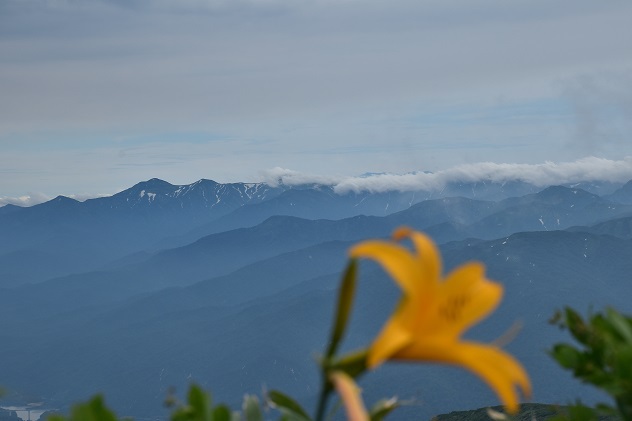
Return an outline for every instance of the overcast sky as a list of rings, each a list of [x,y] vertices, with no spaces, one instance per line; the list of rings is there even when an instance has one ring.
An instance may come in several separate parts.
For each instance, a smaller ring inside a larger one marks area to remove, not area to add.
[[[539,169],[547,160],[564,166],[590,156],[583,163],[625,162],[632,153],[632,6],[630,0],[410,0],[0,0],[0,200],[21,197],[33,200],[59,195],[111,194],[154,176],[179,185],[205,178],[221,181],[262,181],[271,171],[293,172],[340,179],[369,172],[445,171],[478,163],[515,164],[516,169]]]

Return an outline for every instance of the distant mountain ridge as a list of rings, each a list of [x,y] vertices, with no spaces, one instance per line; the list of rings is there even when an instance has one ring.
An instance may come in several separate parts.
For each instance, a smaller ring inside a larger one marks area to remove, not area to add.
[[[8,214],[19,210],[23,208],[20,206],[15,205],[11,204],[8,204],[1,207],[0,208],[0,215]]]
[[[620,203],[627,204],[632,204],[632,180],[629,181],[620,188],[615,191],[611,194],[603,197],[609,200]]]
[[[220,213],[232,210],[247,203],[255,203],[269,199],[281,193],[285,189],[272,187],[262,183],[237,183],[221,184],[211,180],[203,179],[188,185],[173,185],[165,181],[156,178],[139,183],[128,189],[109,197],[91,199],[85,202],[95,205],[128,208],[159,206],[165,208],[178,208],[182,209],[195,208],[213,209]]]
[[[3,206],[0,210],[0,260],[10,254],[20,257],[12,263],[16,270],[10,267],[0,268],[0,275],[7,275],[0,285],[39,281],[49,277],[62,276],[72,272],[92,270],[136,252],[186,245],[206,235],[243,227],[254,226],[273,215],[285,215],[311,219],[339,219],[359,215],[385,215],[405,209],[428,198],[415,193],[350,193],[342,195],[335,193],[331,187],[315,185],[274,187],[261,183],[241,183],[223,184],[203,179],[189,185],[174,185],[155,178],[137,184],[113,196],[91,199],[81,202],[62,196],[32,207]],[[28,263],[35,259],[50,263],[38,268]],[[11,276],[20,278],[10,282]]]
[[[266,200],[281,192],[288,190],[305,190],[310,189],[335,191],[339,195],[345,195],[352,191],[363,198],[366,192],[372,195],[385,194],[414,193],[419,197],[412,202],[423,200],[457,196],[483,200],[499,200],[538,192],[547,186],[535,185],[518,179],[499,182],[487,180],[469,181],[451,181],[440,187],[421,186],[417,189],[412,189],[408,186],[402,191],[395,186],[384,192],[381,187],[379,193],[363,187],[356,189],[351,186],[346,186],[340,191],[337,186],[318,183],[286,184],[281,177],[273,183],[259,182],[245,182],[221,183],[208,179],[201,179],[191,184],[175,185],[156,177],[139,183],[114,195],[85,200],[86,202],[117,197],[127,198],[125,206],[135,206],[144,200],[150,205],[156,198],[164,205],[167,197],[173,198],[186,197],[192,205],[196,201],[190,199],[201,193],[204,202],[211,203],[210,207],[217,205],[228,191],[234,190],[246,195],[250,199]],[[616,202],[627,203],[631,200],[632,180],[628,184],[606,181],[586,181],[571,183],[550,184],[573,188],[578,188],[603,197]],[[24,207],[9,204],[0,207],[0,214]],[[374,175],[386,175],[382,173],[366,173],[359,178],[364,178]],[[112,206],[112,200],[98,201],[98,203]],[[117,207],[122,206],[118,202]],[[146,199],[143,191],[147,194]]]
[[[136,185],[112,196],[92,199],[81,202],[62,196],[38,205],[22,208],[8,205],[0,209],[0,261],[3,254],[19,251],[24,257],[31,253],[37,255],[46,254],[61,263],[52,274],[61,275],[69,271],[63,267],[71,267],[80,271],[98,267],[107,262],[147,248],[164,238],[184,233],[191,229],[228,213],[248,203],[257,203],[274,197],[285,190],[261,184],[236,183],[232,184],[220,184],[210,180],[201,180],[190,185],[177,186],[155,178]],[[68,258],[75,260],[67,265]],[[36,275],[33,280],[42,279]]]
[[[203,179],[189,185],[174,185],[155,178],[137,184],[113,196],[92,199],[81,202],[62,196],[36,206],[25,208],[6,206],[0,210],[0,264],[0,286],[10,286],[108,267],[110,263],[131,255],[185,246],[207,236],[245,227],[253,227],[274,216],[291,216],[307,219],[340,220],[360,215],[387,216],[410,209],[417,209],[404,218],[396,217],[377,233],[383,233],[396,222],[424,228],[441,242],[470,237],[489,239],[519,231],[562,229],[575,225],[589,225],[618,216],[632,215],[632,205],[617,204],[578,188],[552,186],[536,193],[494,201],[459,197],[431,197],[422,192],[355,193],[337,194],[331,186],[309,185],[272,187],[263,183],[241,183],[223,184]],[[469,195],[483,196],[518,189],[533,189],[524,183],[515,185],[482,184],[454,185]]]

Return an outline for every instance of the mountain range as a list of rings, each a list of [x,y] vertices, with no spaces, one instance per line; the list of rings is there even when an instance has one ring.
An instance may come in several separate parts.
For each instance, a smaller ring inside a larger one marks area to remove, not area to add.
[[[447,271],[470,259],[486,263],[488,276],[505,284],[506,296],[496,313],[470,333],[477,340],[492,341],[520,320],[523,330],[507,348],[525,364],[532,377],[536,401],[563,404],[580,396],[591,402],[602,396],[580,386],[553,363],[544,350],[566,336],[546,323],[556,309],[569,304],[581,311],[611,305],[631,313],[632,285],[627,278],[632,268],[632,183],[597,194],[572,186],[552,186],[539,190],[530,185],[461,187],[460,192],[476,192],[476,197],[432,197],[419,193],[336,193],[331,186],[292,186],[238,183],[220,184],[206,179],[184,187],[153,179],[110,197],[79,202],[62,197],[26,209],[9,205],[0,208],[0,383],[11,392],[6,399],[16,403],[43,401],[50,407],[65,408],[72,402],[102,391],[119,414],[151,419],[166,415],[162,403],[171,386],[182,392],[192,380],[210,389],[216,398],[236,405],[244,393],[258,393],[265,387],[289,391],[308,407],[313,405],[319,379],[312,356],[324,349],[337,286],[349,246],[366,238],[386,237],[401,224],[428,232],[441,246]],[[393,418],[424,417],[498,403],[494,395],[474,377],[456,368],[389,364],[361,380],[367,402],[394,394],[415,403],[398,411]],[[369,344],[399,298],[399,292],[376,264],[361,262],[359,290],[346,350]],[[508,198],[507,191],[524,193]]]

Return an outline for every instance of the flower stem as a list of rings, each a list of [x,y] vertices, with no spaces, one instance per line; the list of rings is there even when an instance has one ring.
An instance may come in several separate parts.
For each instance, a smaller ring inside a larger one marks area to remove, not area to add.
[[[319,397],[318,405],[316,414],[315,421],[323,421],[323,417],[325,412],[327,401],[332,389],[328,378],[326,372],[322,372],[322,385]]]

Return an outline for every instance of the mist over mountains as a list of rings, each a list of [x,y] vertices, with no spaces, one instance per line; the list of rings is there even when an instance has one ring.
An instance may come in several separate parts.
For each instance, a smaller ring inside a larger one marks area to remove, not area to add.
[[[342,191],[333,184],[295,183],[218,183],[205,179],[184,187],[153,178],[114,195],[81,202],[61,196],[33,207],[0,206],[0,383],[9,390],[12,403],[43,401],[50,407],[65,408],[71,403],[102,391],[119,414],[156,419],[166,414],[161,404],[172,385],[181,393],[192,380],[210,389],[216,398],[236,405],[244,393],[259,393],[264,386],[291,392],[310,408],[314,403],[319,379],[312,356],[324,349],[339,276],[346,262],[346,251],[355,241],[387,236],[401,224],[430,233],[443,250],[446,270],[473,259],[485,262],[489,276],[505,285],[506,295],[499,310],[471,333],[478,340],[494,340],[520,319],[525,327],[507,348],[522,361],[533,378],[536,402],[565,403],[579,396],[591,402],[600,396],[581,387],[553,363],[544,350],[566,336],[546,323],[556,308],[571,304],[581,311],[611,305],[631,313],[632,199],[632,183],[590,182],[545,186],[524,182],[447,183],[442,191]],[[413,415],[428,418],[438,413],[496,404],[498,399],[472,376],[457,368],[388,364],[362,381],[367,401],[394,394],[416,403],[394,414],[403,419]],[[400,292],[376,265],[362,261],[357,304],[345,348],[351,349],[369,344],[394,306]]]
[[[632,156],[626,156],[617,160],[589,156],[572,162],[546,162],[538,164],[527,164],[482,162],[465,164],[434,172],[424,171],[416,171],[405,173],[367,173],[357,176],[319,175],[304,173],[279,167],[260,171],[259,182],[221,184],[234,187],[243,184],[286,188],[312,186],[327,186],[336,193],[344,195],[351,192],[364,193],[414,192],[426,197],[442,197],[459,195],[472,196],[479,195],[479,199],[495,199],[491,195],[515,196],[537,191],[552,185],[561,185],[580,188],[601,195],[611,194],[623,184],[632,178]],[[0,195],[0,206],[8,204],[20,206],[30,206],[48,201],[52,196],[39,192],[20,195],[16,197]],[[111,194],[97,194],[93,192],[65,195],[79,201],[100,197],[109,197]],[[175,187],[189,189],[189,184]],[[489,197],[480,196],[488,193]],[[63,186],[62,191],[69,187]]]

